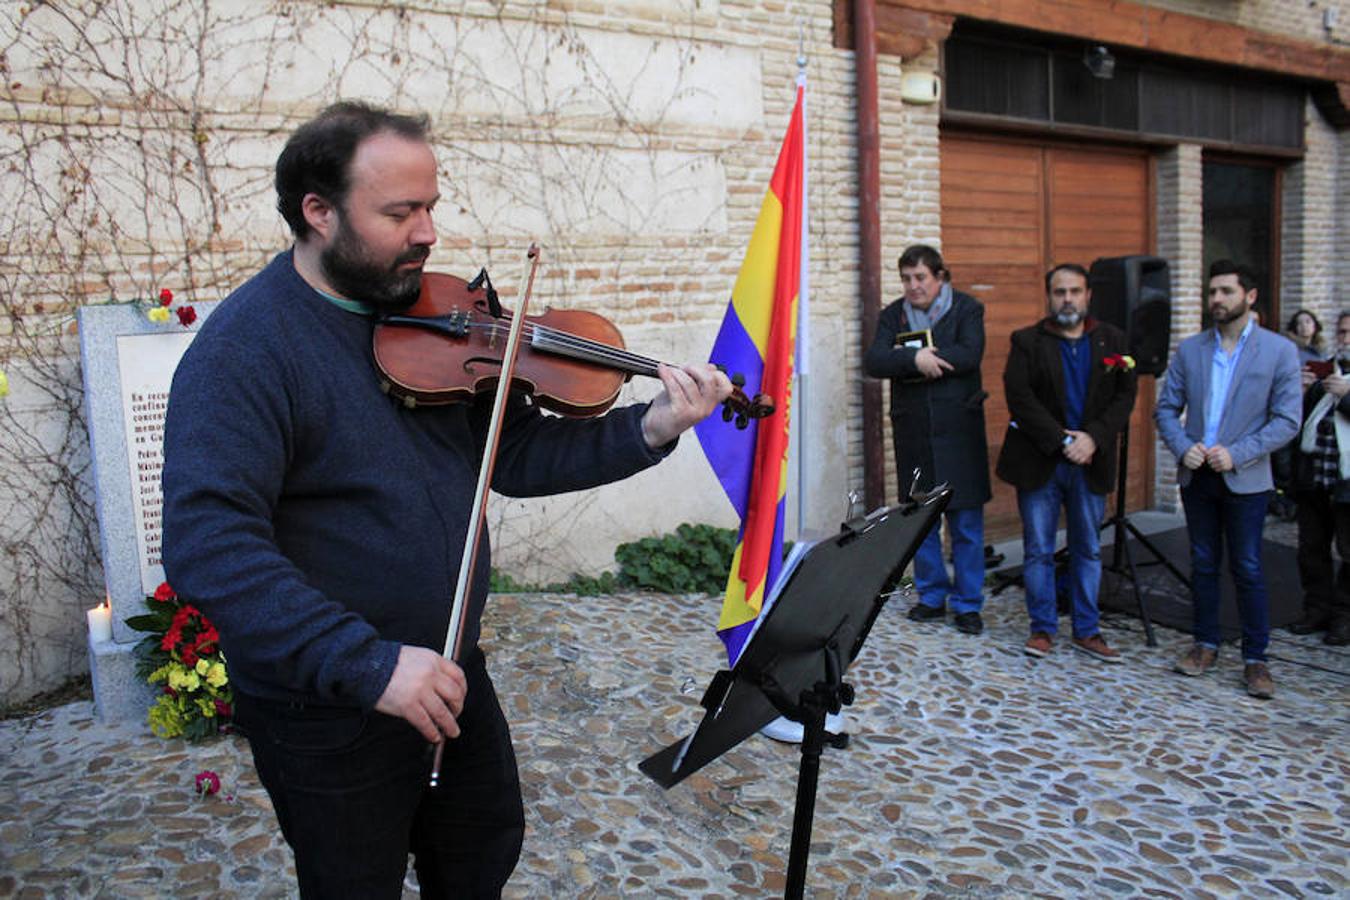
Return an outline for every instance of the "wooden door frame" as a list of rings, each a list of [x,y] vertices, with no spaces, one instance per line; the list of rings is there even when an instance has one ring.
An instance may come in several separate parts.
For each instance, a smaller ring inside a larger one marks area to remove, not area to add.
[[[1281,283],[1282,278],[1283,206],[1284,172],[1290,161],[1257,155],[1235,153],[1216,150],[1202,150],[1201,167],[1207,162],[1249,166],[1256,168],[1270,168],[1273,172],[1271,226],[1272,243],[1271,250],[1270,279],[1272,296],[1268,298],[1275,327],[1270,329],[1280,334],[1284,334]],[[1202,218],[1203,214],[1203,192],[1202,188]]]

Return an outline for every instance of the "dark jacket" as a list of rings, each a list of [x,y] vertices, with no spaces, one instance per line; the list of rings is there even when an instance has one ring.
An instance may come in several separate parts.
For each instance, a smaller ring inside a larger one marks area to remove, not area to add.
[[[880,314],[875,339],[864,360],[866,374],[891,380],[891,417],[899,487],[902,497],[908,490],[915,467],[921,470],[920,489],[946,482],[954,489],[949,509],[974,509],[989,501],[991,494],[983,405],[987,394],[982,388],[980,368],[984,349],[983,306],[972,296],[954,291],[951,307],[931,331],[939,355],[954,367],[938,379],[924,381],[915,364],[916,348],[895,348],[895,336],[910,330],[901,299],[889,304]]]
[[[1063,439],[1066,428],[1064,370],[1060,348],[1061,340],[1047,319],[1013,333],[1004,376],[1005,393],[1010,419],[997,466],[998,477],[1024,491],[1038,488],[1048,483],[1063,455]],[[1118,452],[1117,437],[1127,425],[1136,398],[1137,375],[1132,369],[1104,364],[1105,357],[1127,355],[1128,347],[1124,334],[1113,325],[1089,319],[1084,333],[1091,347],[1091,365],[1080,430],[1090,435],[1098,447],[1086,471],[1089,490],[1104,495],[1114,487]]]
[[[1314,480],[1311,458],[1301,452],[1302,426],[1313,409],[1326,392],[1320,380],[1311,385],[1304,394],[1303,403],[1303,418],[1300,424],[1300,430],[1287,447],[1292,459],[1292,476],[1290,490],[1294,495],[1317,493],[1325,489],[1319,487]],[[1332,493],[1332,500],[1336,503],[1350,503],[1350,480],[1343,479],[1338,481]],[[1350,416],[1350,393],[1336,403],[1334,414]]]
[[[486,404],[407,407],[382,392],[372,357],[372,321],[329,304],[300,278],[287,251],[222,303],[205,323],[174,374],[164,437],[164,563],[170,584],[218,626],[232,685],[249,695],[284,701],[372,708],[386,687],[402,644],[443,649],[487,427]],[[507,416],[492,486],[507,496],[532,496],[590,487],[630,475],[660,460],[641,438],[642,405],[584,421],[541,415],[535,407],[516,404]],[[484,537],[470,597],[463,647],[467,653],[477,641],[491,563]]]

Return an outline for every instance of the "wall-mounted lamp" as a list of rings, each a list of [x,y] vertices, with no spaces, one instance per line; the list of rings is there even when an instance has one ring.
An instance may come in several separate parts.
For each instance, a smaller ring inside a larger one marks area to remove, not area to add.
[[[929,72],[915,72],[902,75],[900,86],[902,99],[908,103],[922,105],[937,103],[941,96],[941,77],[935,73]]]
[[[1095,78],[1104,79],[1111,79],[1114,75],[1116,61],[1114,56],[1104,45],[1096,45],[1085,48],[1083,60],[1085,66]]]

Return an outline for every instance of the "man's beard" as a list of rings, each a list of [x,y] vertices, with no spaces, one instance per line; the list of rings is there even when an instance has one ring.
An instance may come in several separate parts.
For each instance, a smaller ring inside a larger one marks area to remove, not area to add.
[[[329,284],[341,295],[389,311],[405,310],[416,302],[420,294],[422,273],[420,269],[400,271],[399,267],[407,263],[425,261],[431,249],[425,246],[416,246],[398,257],[388,266],[371,259],[357,234],[347,226],[345,218],[339,217],[338,229],[332,243],[321,251],[320,262]]]
[[[1249,308],[1242,304],[1230,309],[1225,309],[1220,306],[1211,306],[1211,317],[1213,322],[1217,325],[1227,324],[1236,320],[1246,314]]]
[[[1080,323],[1084,318],[1083,311],[1069,304],[1064,304],[1059,310],[1055,312],[1054,317],[1056,323],[1062,327],[1069,328],[1073,327]]]

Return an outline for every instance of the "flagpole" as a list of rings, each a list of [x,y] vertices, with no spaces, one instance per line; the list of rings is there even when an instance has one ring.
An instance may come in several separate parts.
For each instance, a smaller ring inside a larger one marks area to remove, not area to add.
[[[797,468],[797,540],[807,531],[808,496],[806,479],[809,468],[807,464],[808,436],[807,417],[810,406],[807,394],[810,362],[809,267],[810,258],[809,237],[809,148],[807,118],[805,31],[804,20],[799,19],[799,41],[796,86],[801,90],[802,102],[801,247],[795,372],[797,385],[794,395],[798,441]]]

